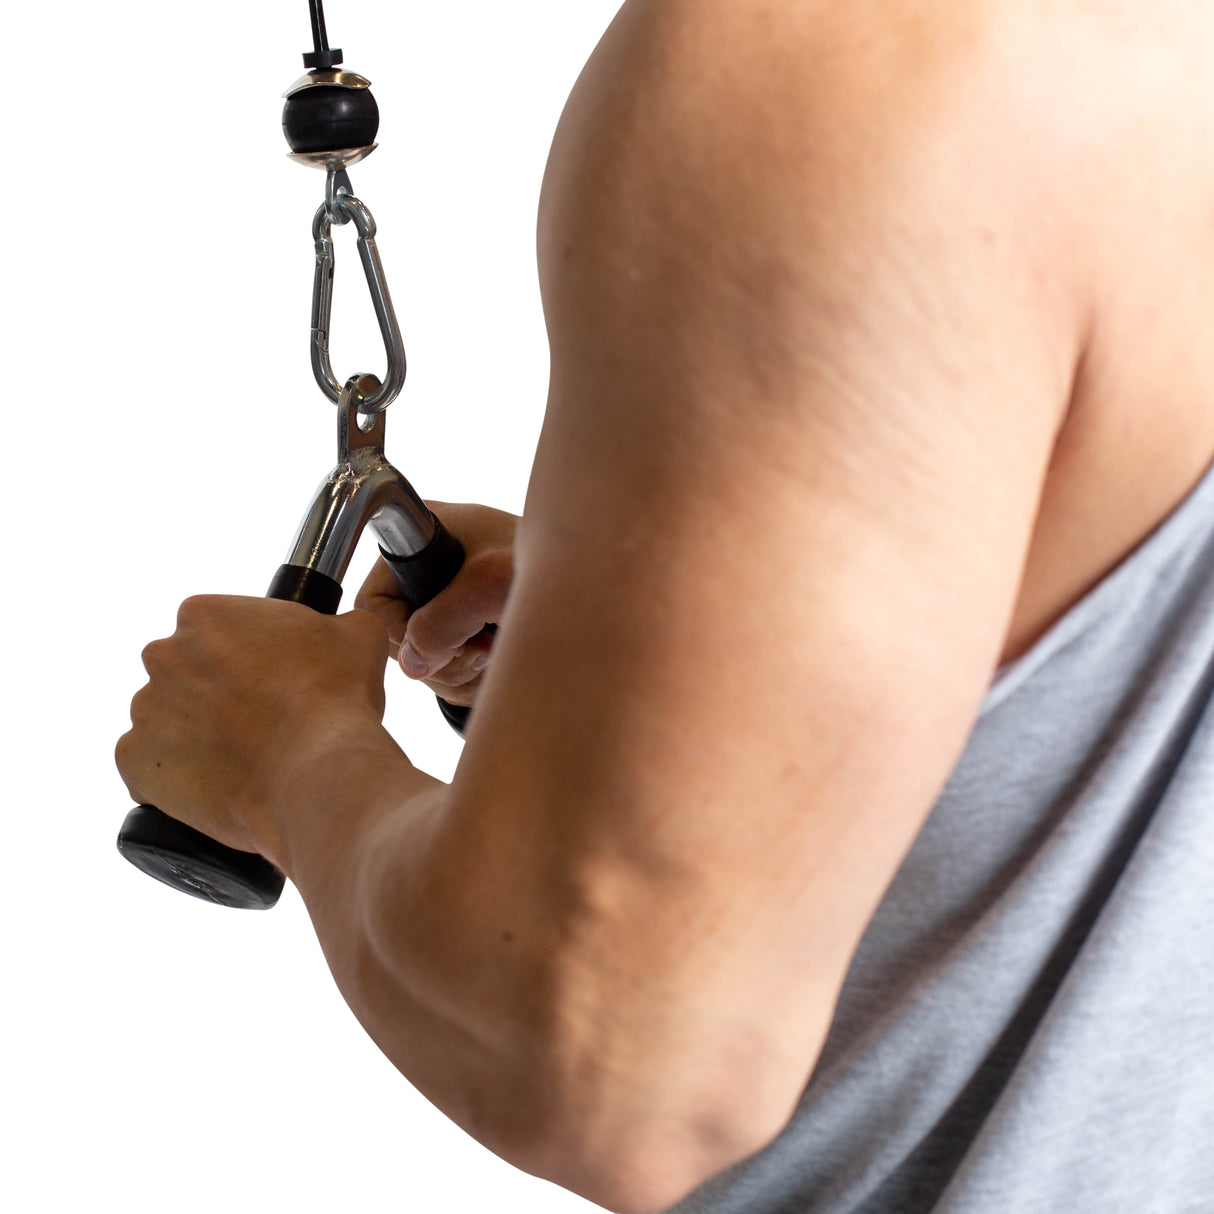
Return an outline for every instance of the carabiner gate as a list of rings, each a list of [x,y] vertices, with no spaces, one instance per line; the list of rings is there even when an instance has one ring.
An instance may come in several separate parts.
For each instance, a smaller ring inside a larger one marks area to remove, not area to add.
[[[400,393],[406,377],[406,360],[403,342],[388,290],[375,240],[376,226],[373,217],[361,201],[343,190],[329,196],[316,212],[312,229],[316,252],[316,262],[312,308],[311,359],[315,379],[324,394],[335,404],[339,403],[342,389],[332,370],[328,346],[332,302],[334,255],[331,227],[335,217],[340,224],[353,220],[357,235],[357,246],[387,355],[387,370],[380,388],[361,402],[360,413],[375,414],[384,410]]]

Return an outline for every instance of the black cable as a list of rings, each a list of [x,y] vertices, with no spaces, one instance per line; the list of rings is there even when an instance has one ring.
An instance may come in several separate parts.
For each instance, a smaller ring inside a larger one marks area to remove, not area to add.
[[[309,0],[310,12],[314,51],[303,55],[304,66],[309,69],[321,68],[326,69],[341,64],[343,60],[340,48],[329,50],[324,17],[322,0]]]
[[[329,50],[325,25],[322,0],[310,0],[310,11],[314,49],[316,53],[321,53]]]

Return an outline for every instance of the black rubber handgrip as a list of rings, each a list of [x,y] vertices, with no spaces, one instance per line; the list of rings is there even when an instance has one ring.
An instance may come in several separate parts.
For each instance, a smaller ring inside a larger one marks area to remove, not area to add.
[[[435,531],[427,547],[415,554],[403,557],[392,554],[381,546],[379,550],[394,575],[405,602],[413,611],[429,602],[448,586],[463,565],[465,555],[463,547],[436,517]]]
[[[218,905],[241,909],[268,909],[276,904],[286,881],[283,873],[264,857],[229,847],[147,805],[138,806],[127,815],[117,839],[118,851],[139,869],[172,888]],[[284,564],[275,574],[266,597],[301,603],[325,614],[335,614],[342,595],[342,585],[324,574]]]
[[[432,599],[451,582],[463,564],[465,553],[459,541],[435,518],[436,528],[433,538],[423,551],[408,557],[397,557],[380,546],[380,552],[395,577],[404,599],[411,609],[417,609]],[[464,736],[471,711],[470,707],[451,704],[440,697],[436,697],[442,715],[458,734]],[[488,623],[484,631],[496,632],[495,626]]]

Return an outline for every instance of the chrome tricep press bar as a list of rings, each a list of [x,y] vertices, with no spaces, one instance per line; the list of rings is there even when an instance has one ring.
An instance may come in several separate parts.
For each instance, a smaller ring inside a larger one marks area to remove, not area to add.
[[[311,357],[315,380],[326,397],[337,405],[338,462],[315,493],[286,559],[275,574],[266,597],[301,603],[325,614],[336,614],[342,594],[341,583],[362,533],[369,527],[409,606],[416,610],[448,585],[464,561],[464,550],[384,455],[385,411],[401,392],[406,374],[405,350],[375,242],[376,226],[368,208],[354,196],[347,170],[377,148],[378,109],[364,77],[338,69],[343,54],[328,47],[321,0],[309,0],[315,50],[302,56],[307,73],[287,89],[282,123],[294,160],[326,172],[325,198],[315,215],[312,228],[316,257],[312,310]],[[144,872],[181,891],[220,905],[250,909],[273,907],[284,886],[285,876],[263,856],[235,850],[145,804],[129,812],[118,837],[119,852]],[[333,292],[334,255],[331,228],[351,223],[388,359],[384,378],[361,372],[339,384],[332,370],[328,345]],[[470,711],[438,700],[448,722],[462,735]]]

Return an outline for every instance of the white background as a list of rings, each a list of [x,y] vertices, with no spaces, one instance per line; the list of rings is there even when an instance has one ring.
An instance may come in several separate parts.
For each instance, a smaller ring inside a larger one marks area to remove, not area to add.
[[[299,74],[310,42],[306,0],[219,0],[189,4],[68,0],[7,12],[7,236],[2,312],[6,489],[4,679],[5,813],[3,1071],[4,1130],[0,1204],[14,1211],[244,1212],[502,1211],[573,1214],[593,1207],[494,1159],[423,1101],[365,1037],[334,987],[294,890],[267,914],[221,910],[158,886],[119,859],[113,838],[130,804],[111,760],[149,639],[171,632],[178,601],[194,592],[263,594],[335,452],[335,411],[313,384],[308,358],[312,215],[322,196],[324,175],[289,162],[280,129],[281,93]],[[409,382],[388,416],[386,451],[423,496],[521,510],[546,392],[547,354],[534,268],[534,213],[550,137],[575,76],[617,7],[616,0],[469,0],[461,4],[328,0],[328,29],[348,68],[370,77],[381,110],[380,149],[350,177],[380,225],[379,244],[409,353]],[[339,230],[332,353],[338,379],[385,363],[349,229]],[[428,693],[390,669],[389,726],[416,764],[449,779],[460,750]],[[369,538],[347,579],[347,603],[372,559]]]

